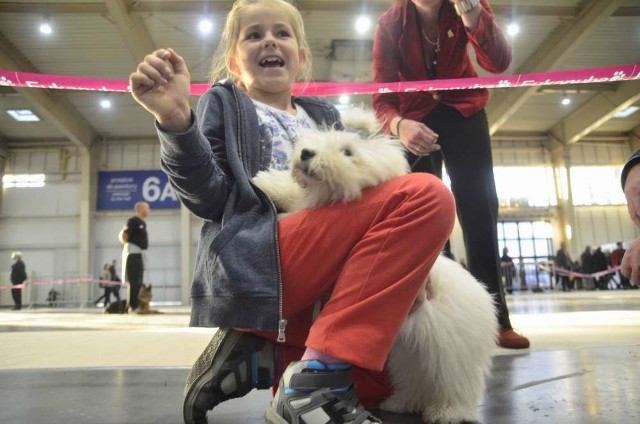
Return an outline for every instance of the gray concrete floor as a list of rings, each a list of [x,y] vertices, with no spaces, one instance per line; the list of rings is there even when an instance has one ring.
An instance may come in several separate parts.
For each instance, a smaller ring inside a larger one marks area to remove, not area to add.
[[[164,314],[153,316],[104,316],[97,310],[37,309],[17,311],[0,310],[0,423],[66,423],[143,423],[147,424],[180,423],[183,385],[190,366],[211,337],[212,329],[187,329],[188,313],[186,308],[159,308]],[[508,296],[513,325],[532,339],[532,348],[525,351],[511,351],[496,347],[493,357],[494,367],[480,410],[483,424],[564,423],[640,423],[640,292],[626,291],[557,293],[553,292]],[[245,397],[227,402],[214,409],[208,422],[219,424],[246,424],[263,423],[262,414],[270,398],[270,391],[254,391]],[[420,424],[420,418],[379,413],[386,424]]]

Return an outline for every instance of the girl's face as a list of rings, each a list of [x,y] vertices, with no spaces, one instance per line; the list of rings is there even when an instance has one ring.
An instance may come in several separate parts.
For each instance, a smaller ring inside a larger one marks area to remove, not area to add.
[[[249,96],[257,100],[263,101],[274,95],[290,94],[292,86],[304,65],[306,58],[306,52],[300,48],[288,19],[276,8],[269,8],[264,5],[259,4],[250,8],[240,19],[239,26],[240,30],[234,53],[229,62],[230,70],[241,80]]]

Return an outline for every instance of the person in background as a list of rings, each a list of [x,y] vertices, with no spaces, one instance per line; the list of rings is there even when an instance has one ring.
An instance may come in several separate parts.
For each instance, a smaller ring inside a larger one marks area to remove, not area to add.
[[[123,247],[122,256],[124,281],[129,282],[128,291],[128,298],[129,306],[134,312],[138,307],[138,299],[140,288],[142,287],[145,263],[144,251],[148,248],[148,238],[147,227],[145,219],[150,213],[150,207],[148,203],[143,201],[138,201],[134,206],[135,215],[129,219],[119,234],[119,239]]]
[[[279,379],[279,386],[266,412],[267,423],[302,423],[365,424],[382,423],[366,409],[378,406],[392,390],[383,367],[397,335],[453,228],[456,210],[451,193],[439,179],[429,174],[407,174],[366,190],[360,199],[299,211],[278,220],[276,208],[268,197],[250,181],[261,169],[289,169],[289,159],[300,129],[343,128],[338,110],[327,99],[292,95],[293,82],[310,78],[311,58],[300,11],[284,0],[238,0],[228,14],[211,74],[212,87],[200,97],[195,113],[189,106],[190,73],[184,59],[171,49],[160,49],[146,56],[130,77],[133,98],[155,116],[160,143],[161,165],[184,205],[203,221],[192,285],[191,326],[220,327],[188,375],[183,406],[184,423],[207,423],[207,411],[226,400],[243,396],[255,387],[266,388]],[[324,306],[314,315],[314,306],[321,300]]]
[[[581,265],[580,271],[584,274],[590,274],[594,272],[593,261],[593,256],[591,246],[587,245],[584,250],[580,257],[580,261]],[[584,289],[589,290],[596,290],[597,288],[594,278],[590,277],[582,277],[583,281],[583,285]]]
[[[509,256],[507,247],[504,247],[502,252],[501,261],[501,269],[505,279],[504,281],[504,285],[508,293],[511,293],[513,290],[513,278],[515,274],[515,265],[513,259]]]
[[[592,255],[592,272],[599,272],[608,270],[609,266],[609,262],[605,254],[599,245],[595,250]],[[610,278],[610,274],[606,274],[600,276],[595,279],[596,288],[599,290],[608,290],[608,283]]]
[[[631,219],[636,226],[640,227],[640,166],[636,166],[640,163],[640,150],[637,150],[630,158],[623,168],[621,175],[621,182],[627,203],[628,212]],[[627,249],[622,259],[621,268],[622,274],[629,278],[631,286],[637,288],[640,283],[640,236],[628,245]]]
[[[110,274],[110,278],[112,282],[119,283],[121,282],[121,280],[117,273],[117,261],[114,259],[109,267]],[[114,284],[112,287],[114,295],[119,301],[120,299],[120,284]]]
[[[101,282],[100,285],[104,290],[104,294],[94,301],[96,307],[100,300],[104,299],[104,306],[107,307],[110,302],[112,292],[117,301],[120,301],[119,291],[114,290],[120,287],[113,284],[111,277],[110,265],[107,262],[103,267],[103,269],[100,278]]]
[[[524,260],[521,256],[519,260],[518,273],[520,281],[520,286],[521,290],[527,290],[529,289],[527,281],[527,276],[526,265]]]
[[[27,279],[26,266],[22,258],[22,253],[17,251],[11,253],[11,258],[14,262],[11,267],[11,273],[10,277],[12,285],[20,285],[24,283]],[[11,291],[14,304],[13,310],[21,310],[22,306],[22,288],[12,288]]]
[[[615,268],[621,265],[624,256],[626,251],[623,246],[623,244],[620,240],[616,244],[616,248],[611,254],[611,266]],[[627,289],[631,288],[629,280],[624,274],[622,274],[621,270],[618,270],[617,273],[620,281],[619,286],[623,289]]]
[[[443,161],[450,179],[464,238],[468,269],[495,297],[500,327],[498,341],[501,347],[517,349],[528,348],[530,343],[526,337],[514,331],[511,324],[502,282],[497,232],[498,202],[494,178],[490,135],[485,107],[489,99],[489,92],[485,89],[433,92],[411,92],[375,94],[372,100],[376,114],[386,132],[398,137],[408,150],[408,158],[414,172],[428,172],[441,178]],[[499,27],[488,0],[398,0],[379,19],[374,37],[373,54],[374,81],[378,83],[440,79],[470,78],[478,76],[467,51],[469,45],[473,48],[478,64],[487,71],[494,73],[505,72],[511,63],[511,47]]]
[[[555,267],[567,272],[572,271],[572,262],[569,254],[567,250],[567,243],[563,241],[560,246],[555,256],[554,263]],[[556,273],[556,285],[560,280],[563,292],[571,291],[573,288],[573,283],[570,279],[569,275],[561,274]]]

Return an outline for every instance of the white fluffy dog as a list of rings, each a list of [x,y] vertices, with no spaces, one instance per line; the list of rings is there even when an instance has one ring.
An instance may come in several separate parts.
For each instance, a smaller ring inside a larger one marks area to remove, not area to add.
[[[478,405],[484,393],[485,379],[489,374],[491,365],[491,352],[496,343],[497,323],[493,300],[484,287],[458,263],[441,256],[436,261],[430,273],[429,282],[426,286],[427,300],[413,308],[402,327],[387,361],[387,366],[393,387],[393,393],[380,407],[391,412],[421,414],[423,420],[432,423],[454,423],[479,420]],[[344,131],[329,130],[301,132],[295,144],[290,171],[261,171],[252,181],[271,198],[279,209],[287,213],[339,201],[347,201],[359,198],[363,189],[407,173],[409,169],[402,145],[395,139],[379,136],[365,140],[356,133]]]

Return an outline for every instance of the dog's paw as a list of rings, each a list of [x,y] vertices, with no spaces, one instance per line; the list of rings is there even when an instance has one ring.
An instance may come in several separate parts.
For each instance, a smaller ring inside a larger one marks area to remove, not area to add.
[[[287,212],[292,212],[299,209],[298,204],[304,196],[304,192],[298,183],[292,177],[290,171],[282,171],[271,169],[267,171],[260,171],[252,180],[253,184],[268,195],[278,209]]]

